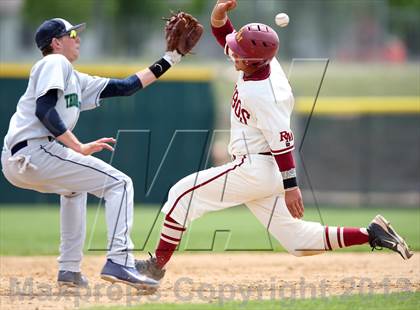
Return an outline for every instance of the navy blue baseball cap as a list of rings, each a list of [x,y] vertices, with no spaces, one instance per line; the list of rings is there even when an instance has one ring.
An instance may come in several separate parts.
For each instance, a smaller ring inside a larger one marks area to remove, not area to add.
[[[56,18],[44,21],[38,28],[35,35],[35,40],[38,48],[41,50],[43,49],[51,43],[53,38],[58,38],[68,34],[73,30],[75,30],[79,32],[84,30],[86,26],[86,23],[82,23],[74,26],[67,21],[61,18]]]

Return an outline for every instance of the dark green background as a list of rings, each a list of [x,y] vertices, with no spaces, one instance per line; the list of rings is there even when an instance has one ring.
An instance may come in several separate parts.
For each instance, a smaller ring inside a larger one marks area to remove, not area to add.
[[[160,203],[164,201],[170,187],[182,177],[212,164],[208,149],[212,138],[215,121],[215,99],[211,81],[160,81],[130,97],[104,100],[100,108],[82,113],[75,131],[76,135],[85,143],[106,136],[119,137],[111,164],[131,176],[134,182],[136,203]],[[302,150],[297,152],[303,140],[303,134],[309,114],[294,114],[292,127],[295,134],[295,154],[301,187],[309,193],[311,184],[315,191],[349,193],[360,198],[341,202],[358,206],[381,205],[393,206],[402,205],[417,206],[416,199],[403,195],[404,201],[398,198],[390,200],[390,195],[406,193],[418,195],[420,186],[420,114],[403,114],[314,115],[310,123]],[[14,112],[19,98],[25,91],[27,81],[23,79],[2,78],[0,82],[0,134],[2,138],[6,133],[10,118]],[[0,177],[0,203],[37,203],[58,202],[58,196],[41,194],[11,186],[4,177]],[[111,161],[111,153],[104,151],[96,155],[107,162]],[[371,194],[388,194],[380,201],[372,199]],[[318,195],[319,202],[340,204],[341,201],[325,201]],[[315,203],[312,196],[304,196],[308,203]],[[304,158],[307,175],[301,164]]]
[[[103,137],[111,136],[118,137],[118,141],[112,162],[114,166],[129,175],[134,181],[136,202],[152,202],[159,203],[164,200],[170,186],[181,178],[200,168],[200,164],[207,159],[207,145],[210,140],[214,122],[214,110],[213,93],[210,82],[196,82],[176,81],[164,82],[160,81],[154,84],[130,97],[118,98],[103,100],[101,107],[81,113],[80,117],[74,132],[82,142],[87,142]],[[9,121],[16,109],[17,102],[26,89],[27,79],[18,79],[2,78],[0,82],[0,134],[3,138],[7,132]],[[0,203],[17,203],[24,202],[41,203],[58,201],[58,196],[41,194],[32,191],[14,188],[2,175],[0,179],[1,196]],[[111,153],[104,151],[95,155],[108,163],[111,159]],[[154,185],[146,198],[146,194],[162,161],[162,165]],[[163,162],[164,154],[168,148],[168,154]]]

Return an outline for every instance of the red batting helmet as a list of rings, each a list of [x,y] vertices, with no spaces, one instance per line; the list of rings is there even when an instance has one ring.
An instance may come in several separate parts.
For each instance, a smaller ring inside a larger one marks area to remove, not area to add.
[[[264,24],[258,23],[251,23],[242,27],[238,32],[234,32],[226,36],[226,44],[225,51],[228,55],[228,49],[230,49],[245,61],[247,65],[251,65],[259,67],[269,63],[276,54],[279,47],[279,39],[277,33],[270,27]]]

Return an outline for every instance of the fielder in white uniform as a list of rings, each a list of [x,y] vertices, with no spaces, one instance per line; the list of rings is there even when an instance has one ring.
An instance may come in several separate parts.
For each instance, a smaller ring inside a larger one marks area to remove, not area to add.
[[[174,51],[166,52],[164,56],[151,66],[125,79],[113,79],[90,76],[74,69],[72,64],[79,56],[80,39],[79,34],[85,27],[85,23],[74,26],[64,19],[56,18],[44,22],[37,30],[35,40],[44,57],[33,66],[26,91],[18,102],[16,111],[11,119],[8,132],[4,139],[1,161],[3,174],[9,182],[20,188],[29,189],[44,193],[55,193],[61,196],[60,220],[61,224],[61,235],[58,282],[65,285],[76,286],[87,286],[87,280],[80,272],[86,228],[86,202],[88,193],[104,198],[105,202],[108,247],[107,260],[101,274],[102,278],[113,282],[118,281],[140,288],[156,287],[157,282],[139,274],[134,267],[133,243],[130,237],[133,220],[133,184],[129,176],[91,155],[104,149],[113,150],[110,144],[116,141],[112,138],[103,138],[90,143],[81,143],[72,133],[81,112],[98,107],[101,99],[118,96],[128,96],[152,83],[180,59],[181,55]]]
[[[162,211],[165,215],[159,243],[155,252],[156,257],[136,262],[136,268],[141,272],[157,280],[163,279],[165,271],[164,267],[180,242],[183,232],[192,221],[208,212],[220,210],[244,203],[256,217],[289,253],[298,256],[313,255],[337,248],[368,243],[373,247],[381,246],[389,248],[399,253],[405,260],[412,255],[403,239],[396,234],[383,217],[377,216],[371,223],[368,228],[338,227],[323,226],[319,223],[300,220],[304,210],[300,190],[298,186],[292,152],[294,148],[294,137],[289,125],[294,103],[291,87],[279,63],[275,57],[279,46],[279,40],[276,33],[267,25],[255,23],[246,25],[236,32],[227,16],[226,12],[236,7],[236,0],[219,0],[214,8],[211,19],[213,33],[218,41],[232,59],[239,73],[231,103],[231,132],[229,149],[234,161],[221,166],[197,172],[182,179],[170,189],[167,201],[164,205]]]

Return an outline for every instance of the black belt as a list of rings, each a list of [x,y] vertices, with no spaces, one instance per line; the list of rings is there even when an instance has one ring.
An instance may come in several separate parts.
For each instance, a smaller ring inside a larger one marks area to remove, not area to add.
[[[258,155],[267,155],[271,156],[273,154],[270,152],[260,152],[262,153],[258,153]],[[232,155],[234,160],[235,158],[236,160],[236,156],[234,155]]]
[[[28,145],[28,141],[26,140],[19,142],[12,147],[11,150],[11,154],[12,156],[20,150],[27,146]],[[54,138],[50,136],[48,136],[48,139],[50,142],[54,140]]]

